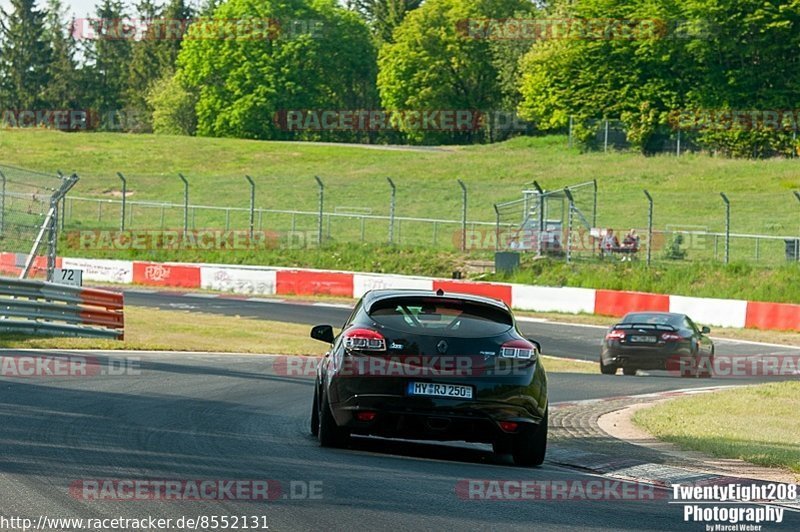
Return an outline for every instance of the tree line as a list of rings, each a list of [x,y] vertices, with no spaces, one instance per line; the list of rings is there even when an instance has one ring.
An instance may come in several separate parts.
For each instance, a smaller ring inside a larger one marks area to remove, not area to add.
[[[122,124],[100,120],[96,127],[142,132],[266,139],[433,143],[492,142],[512,135],[563,132],[571,120],[583,148],[591,149],[602,118],[620,118],[632,145],[646,153],[655,152],[680,130],[687,144],[734,156],[755,157],[798,152],[796,111],[800,106],[800,0],[556,0],[548,2],[517,0],[350,0],[343,6],[332,0],[211,0],[196,9],[183,0],[141,0],[130,13],[119,0],[102,0],[90,19],[69,19],[60,0],[50,0],[39,9],[34,0],[10,0],[10,7],[0,14],[0,111],[27,109],[90,109],[101,117],[120,116]],[[133,19],[134,33],[110,22]]]

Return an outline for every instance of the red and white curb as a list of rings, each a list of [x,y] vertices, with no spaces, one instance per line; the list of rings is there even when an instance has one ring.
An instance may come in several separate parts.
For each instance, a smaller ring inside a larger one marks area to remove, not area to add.
[[[256,297],[278,295],[327,295],[359,299],[368,290],[382,288],[406,288],[471,293],[501,300],[518,310],[542,312],[584,313],[619,317],[631,311],[669,311],[689,314],[698,322],[715,326],[775,330],[800,330],[800,305],[796,304],[679,296],[665,294],[570,287],[552,287],[505,283],[477,282],[425,277],[361,272],[221,264],[175,263],[58,257],[57,267],[83,270],[83,279],[90,281],[224,291]],[[22,253],[0,253],[0,272],[7,274],[19,272],[25,258]],[[43,260],[37,260],[34,265],[37,270],[42,268]]]

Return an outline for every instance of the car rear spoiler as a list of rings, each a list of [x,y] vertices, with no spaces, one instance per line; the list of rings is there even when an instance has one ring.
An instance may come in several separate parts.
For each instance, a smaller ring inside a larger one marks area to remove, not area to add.
[[[651,329],[655,331],[669,331],[673,332],[678,330],[673,326],[666,324],[638,323],[633,322],[635,323],[620,323],[613,326],[613,330],[626,329]]]

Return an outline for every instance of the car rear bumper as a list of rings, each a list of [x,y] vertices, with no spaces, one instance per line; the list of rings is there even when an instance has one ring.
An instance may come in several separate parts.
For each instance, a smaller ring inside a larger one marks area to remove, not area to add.
[[[516,423],[519,431],[539,424],[545,416],[547,405],[547,377],[540,363],[528,363],[507,374],[479,375],[464,377],[445,376],[431,377],[384,377],[329,374],[324,378],[333,415],[338,425],[346,427],[355,433],[414,439],[453,440],[480,442],[492,442],[503,433],[498,422],[507,421]],[[409,383],[422,382],[472,386],[473,395],[472,399],[409,395]],[[374,420],[360,421],[355,414],[364,411],[375,412]]]
[[[689,344],[660,348],[624,347],[619,346],[606,348],[603,352],[602,357],[605,365],[612,365],[623,368],[630,367],[646,370],[668,370],[677,368],[680,363],[680,358],[692,357],[692,350]]]
[[[514,433],[539,424],[543,419],[547,404],[541,405],[529,397],[520,397],[517,402],[480,401],[429,397],[410,397],[394,395],[362,395],[353,396],[342,402],[330,405],[337,425],[347,427],[353,433],[412,439],[424,439],[444,441],[453,440],[490,443],[509,433],[502,430],[499,425],[499,421],[511,421],[519,424]],[[361,421],[355,416],[359,412],[375,412],[375,418],[369,421]]]

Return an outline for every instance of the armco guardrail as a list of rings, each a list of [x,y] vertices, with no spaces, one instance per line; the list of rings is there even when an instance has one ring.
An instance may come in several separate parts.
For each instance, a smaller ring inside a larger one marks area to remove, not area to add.
[[[75,287],[39,281],[0,277],[0,332],[24,335],[46,336],[93,337],[123,339],[124,333],[123,294],[104,290]]]

